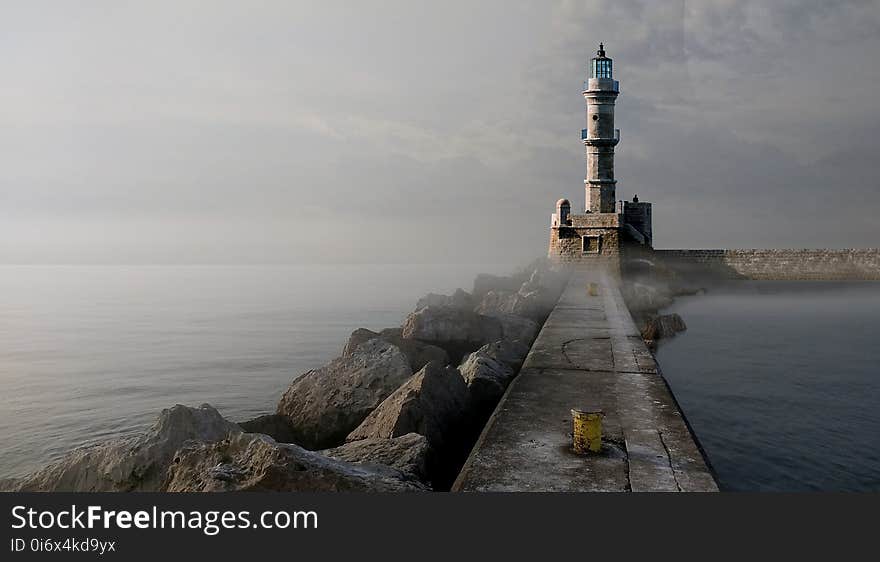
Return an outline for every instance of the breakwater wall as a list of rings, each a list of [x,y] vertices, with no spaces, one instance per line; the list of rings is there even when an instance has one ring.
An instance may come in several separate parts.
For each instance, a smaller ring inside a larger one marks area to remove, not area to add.
[[[696,273],[702,272],[729,279],[782,280],[880,280],[880,248],[863,249],[684,249],[654,250],[654,256],[673,269]]]
[[[619,289],[619,280],[597,267],[575,272],[531,348],[520,371],[497,406],[453,486],[453,491],[568,491],[717,491],[717,484],[675,400],[634,323]],[[603,412],[602,448],[599,452],[584,454],[573,452],[571,409]]]

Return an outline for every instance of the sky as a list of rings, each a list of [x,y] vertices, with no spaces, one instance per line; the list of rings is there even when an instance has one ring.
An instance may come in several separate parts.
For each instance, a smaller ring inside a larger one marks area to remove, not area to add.
[[[0,32],[0,263],[521,263],[546,253],[550,215],[558,198],[568,197],[576,211],[583,209],[584,150],[579,131],[585,126],[582,83],[599,42],[603,40],[620,84],[615,124],[622,131],[616,159],[617,196],[652,201],[656,248],[880,247],[879,113],[876,109],[880,70],[880,6],[877,1],[521,1],[517,0],[377,1],[96,1],[72,3],[4,0]]]

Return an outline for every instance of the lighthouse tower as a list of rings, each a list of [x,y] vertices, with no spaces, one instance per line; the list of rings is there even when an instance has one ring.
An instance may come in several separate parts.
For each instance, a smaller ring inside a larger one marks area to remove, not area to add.
[[[585,180],[586,200],[586,213],[614,213],[616,209],[614,166],[614,149],[619,141],[619,130],[614,128],[614,115],[616,99],[619,93],[619,82],[613,79],[613,61],[605,55],[604,45],[600,43],[597,55],[591,59],[589,79],[584,83],[583,95],[586,102],[586,128],[582,130],[581,137],[586,149],[587,172]]]
[[[583,94],[586,104],[586,127],[580,133],[585,148],[586,164],[584,214],[572,214],[570,201],[561,198],[557,203],[556,212],[551,217],[551,229],[549,257],[558,262],[595,263],[602,261],[618,266],[622,254],[629,250],[651,250],[652,243],[651,203],[639,202],[637,195],[630,201],[617,201],[614,168],[615,149],[620,139],[619,130],[615,128],[615,105],[619,92],[619,82],[613,78],[613,60],[606,55],[604,45],[600,43],[596,56],[591,59],[588,78],[584,83]]]

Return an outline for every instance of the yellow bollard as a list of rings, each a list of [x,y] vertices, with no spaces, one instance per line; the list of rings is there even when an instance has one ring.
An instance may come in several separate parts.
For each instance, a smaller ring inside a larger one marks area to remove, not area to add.
[[[602,411],[597,409],[585,410],[571,409],[572,423],[573,449],[575,453],[584,454],[588,452],[597,453],[601,451],[602,447],[602,419],[604,415]]]
[[[598,296],[599,294],[599,288],[597,283],[591,282],[590,282],[588,286],[588,294],[591,296]]]

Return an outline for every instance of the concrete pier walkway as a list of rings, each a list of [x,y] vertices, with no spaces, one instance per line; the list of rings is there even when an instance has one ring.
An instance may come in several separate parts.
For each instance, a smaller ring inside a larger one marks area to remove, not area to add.
[[[614,279],[602,271],[576,272],[539,334],[519,374],[502,399],[453,486],[453,491],[717,491],[717,486],[651,354],[638,333]],[[571,409],[597,408],[604,412],[602,453],[577,456],[571,449]]]

